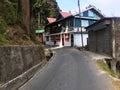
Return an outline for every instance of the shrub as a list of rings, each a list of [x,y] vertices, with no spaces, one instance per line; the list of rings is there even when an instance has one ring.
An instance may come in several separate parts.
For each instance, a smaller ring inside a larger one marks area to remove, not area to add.
[[[6,21],[7,25],[10,25],[21,24],[19,25],[23,24],[23,14],[22,9],[19,2],[17,1],[19,0],[13,0],[15,1],[10,1],[10,3],[4,2],[0,2],[0,14],[4,19]]]
[[[9,43],[5,36],[0,34],[0,45],[4,45]]]
[[[4,4],[4,8],[5,10],[4,14],[6,14],[6,15],[5,19],[8,25],[12,25],[16,24],[17,20],[17,17],[16,10],[13,5],[14,4]]]
[[[3,21],[5,20],[0,17],[0,34],[1,34],[5,33],[7,29],[7,25],[5,21]]]

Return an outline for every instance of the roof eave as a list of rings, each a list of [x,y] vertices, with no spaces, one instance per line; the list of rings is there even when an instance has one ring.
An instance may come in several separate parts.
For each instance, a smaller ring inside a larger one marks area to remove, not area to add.
[[[70,16],[69,16],[65,18],[60,19],[54,22],[48,24],[45,26],[49,26],[50,25],[61,21],[71,17],[75,17],[72,15]]]

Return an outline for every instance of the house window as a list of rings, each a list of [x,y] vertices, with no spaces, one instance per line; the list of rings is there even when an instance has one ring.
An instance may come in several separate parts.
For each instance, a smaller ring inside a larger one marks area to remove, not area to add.
[[[83,17],[88,17],[88,11],[84,11],[86,12],[83,12]]]
[[[82,27],[86,27],[90,25],[89,24],[88,20],[82,20]]]
[[[80,19],[75,19],[75,27],[79,27],[80,25]]]
[[[93,12],[89,10],[88,13],[88,14],[90,17],[94,17],[94,13]]]
[[[82,18],[83,17],[83,13],[81,13]]]

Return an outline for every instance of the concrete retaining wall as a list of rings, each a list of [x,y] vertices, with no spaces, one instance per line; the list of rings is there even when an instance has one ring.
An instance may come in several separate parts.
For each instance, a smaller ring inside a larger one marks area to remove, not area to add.
[[[45,59],[44,50],[42,47],[38,46],[1,46],[0,49],[0,84],[3,84],[13,79],[26,71],[36,65],[43,61]]]

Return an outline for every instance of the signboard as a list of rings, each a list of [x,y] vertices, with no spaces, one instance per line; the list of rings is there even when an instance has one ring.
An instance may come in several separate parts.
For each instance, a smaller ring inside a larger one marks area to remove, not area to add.
[[[44,30],[36,30],[35,33],[44,33],[46,31]]]

